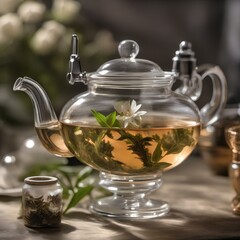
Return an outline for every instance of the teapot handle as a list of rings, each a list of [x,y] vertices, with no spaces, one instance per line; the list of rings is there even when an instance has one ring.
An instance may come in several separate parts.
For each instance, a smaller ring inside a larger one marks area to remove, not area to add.
[[[215,66],[206,70],[201,76],[202,81],[208,78],[209,77],[212,81],[213,90],[212,95],[210,102],[205,105],[200,109],[200,113],[203,126],[205,127],[214,123],[219,119],[219,114],[220,116],[221,112],[225,106],[227,99],[227,84],[225,76],[221,69],[217,66]]]

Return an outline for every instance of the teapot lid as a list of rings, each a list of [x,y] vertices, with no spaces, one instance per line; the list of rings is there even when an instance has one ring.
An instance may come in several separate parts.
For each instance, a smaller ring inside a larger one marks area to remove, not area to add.
[[[139,52],[139,46],[136,41],[130,40],[125,40],[119,43],[118,50],[120,58],[111,60],[107,62],[100,66],[98,70],[90,75],[91,78],[107,78],[130,79],[128,80],[135,79],[165,79],[175,74],[170,72],[165,72],[155,63],[151,61],[143,59],[136,58]]]

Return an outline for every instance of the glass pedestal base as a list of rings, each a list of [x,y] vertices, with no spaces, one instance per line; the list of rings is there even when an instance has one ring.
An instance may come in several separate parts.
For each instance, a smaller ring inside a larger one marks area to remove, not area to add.
[[[164,215],[169,212],[169,207],[168,203],[158,200],[150,200],[145,196],[149,194],[153,191],[159,188],[162,182],[161,177],[161,173],[156,174],[152,175],[130,176],[119,176],[111,174],[104,173],[100,173],[100,180],[99,184],[104,188],[113,193],[113,195],[109,197],[102,198],[97,200],[90,205],[90,210],[94,213],[96,213],[104,216],[122,219],[146,219],[159,217]]]

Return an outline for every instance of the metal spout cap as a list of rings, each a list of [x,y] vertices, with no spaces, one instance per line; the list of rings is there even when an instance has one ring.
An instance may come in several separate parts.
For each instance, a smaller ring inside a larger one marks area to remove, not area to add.
[[[192,50],[192,45],[191,43],[186,41],[182,41],[179,46],[179,51],[178,49],[175,53],[175,55],[173,58],[173,66],[172,71],[179,74],[181,76],[192,76],[192,72],[195,70],[196,66],[196,61],[195,54]]]
[[[69,62],[69,71],[66,76],[66,77],[70,84],[74,84],[76,82],[82,82],[86,84],[87,82],[86,76],[86,72],[83,72],[81,68],[80,58],[78,54],[78,38],[76,34],[73,34],[72,36],[72,40],[71,45],[72,45],[71,49],[72,51]]]

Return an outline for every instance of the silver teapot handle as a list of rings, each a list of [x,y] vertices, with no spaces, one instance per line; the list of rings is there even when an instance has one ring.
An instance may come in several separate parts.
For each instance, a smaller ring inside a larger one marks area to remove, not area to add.
[[[201,76],[201,80],[208,79],[208,77],[212,80],[212,84],[213,88],[212,97],[210,101],[200,109],[200,112],[202,123],[204,127],[210,125],[214,123],[219,119],[220,115],[226,104],[227,98],[227,84],[225,76],[221,69],[217,66],[215,66],[210,68],[203,72]]]

